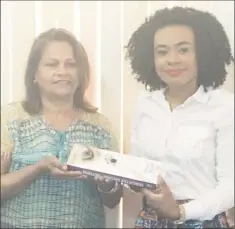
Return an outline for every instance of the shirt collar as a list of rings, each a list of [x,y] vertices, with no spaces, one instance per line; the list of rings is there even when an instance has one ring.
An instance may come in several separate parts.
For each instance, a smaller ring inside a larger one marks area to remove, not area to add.
[[[209,98],[209,91],[212,89],[208,89],[208,91],[206,92],[204,91],[204,87],[201,85],[195,93],[190,97],[188,99],[192,100],[192,99],[199,102],[203,104],[207,103],[207,102]],[[166,89],[164,87],[163,89],[157,90],[152,93],[152,96],[155,101],[159,101],[159,99],[161,100],[165,100],[165,94],[164,94]]]
[[[207,89],[209,90],[206,92],[204,91],[204,87],[201,85],[195,93],[191,96],[192,98],[193,99],[199,102],[204,104],[208,101],[209,95],[210,94],[208,94],[211,89]]]

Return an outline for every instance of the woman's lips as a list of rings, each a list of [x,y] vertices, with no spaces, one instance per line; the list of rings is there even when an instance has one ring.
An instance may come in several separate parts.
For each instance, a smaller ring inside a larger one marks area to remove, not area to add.
[[[166,73],[171,76],[174,77],[180,76],[182,73],[186,71],[186,69],[173,69],[171,70],[166,70]]]
[[[71,82],[67,80],[57,80],[59,81],[55,81],[54,84],[69,84]]]

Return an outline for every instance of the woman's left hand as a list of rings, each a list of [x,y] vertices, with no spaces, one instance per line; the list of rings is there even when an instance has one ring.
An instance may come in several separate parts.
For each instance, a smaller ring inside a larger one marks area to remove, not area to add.
[[[161,218],[165,218],[171,220],[178,220],[180,217],[180,211],[179,206],[174,198],[170,189],[166,183],[160,175],[158,178],[157,187],[159,187],[156,191],[155,193],[152,191],[145,189],[142,190],[143,195],[146,196],[147,200],[147,204],[154,209]]]
[[[115,181],[109,180],[110,179],[106,179],[102,176],[100,175],[96,175],[98,176],[94,176],[96,177],[94,178],[97,185],[98,189],[104,192],[109,192],[115,185]]]

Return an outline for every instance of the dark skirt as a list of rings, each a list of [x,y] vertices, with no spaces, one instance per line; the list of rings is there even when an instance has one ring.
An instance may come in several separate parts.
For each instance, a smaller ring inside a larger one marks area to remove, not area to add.
[[[137,219],[135,224],[135,228],[229,228],[229,226],[227,220],[226,214],[224,213],[217,215],[211,220],[202,221],[198,220],[188,220],[183,223],[185,224],[176,224],[173,222],[167,219],[157,219],[157,215],[156,214],[151,208],[146,205],[145,201],[143,201],[144,206],[142,210],[140,212]],[[184,201],[187,202],[189,201]]]

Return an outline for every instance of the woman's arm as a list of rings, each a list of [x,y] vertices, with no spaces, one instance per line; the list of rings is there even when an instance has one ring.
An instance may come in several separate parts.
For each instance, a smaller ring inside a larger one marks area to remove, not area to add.
[[[231,227],[229,228],[234,228],[235,224],[234,223],[235,212],[234,211],[234,207],[230,209],[229,209],[226,213],[227,218],[229,226]]]
[[[218,182],[216,187],[214,190],[210,190],[206,193],[200,198],[192,201],[188,203],[184,204],[185,212],[186,219],[198,219],[205,220],[213,218],[214,216],[218,214],[226,211],[234,206],[234,108],[232,104],[224,113],[216,123],[217,132],[216,147],[216,166],[217,178]]]
[[[9,173],[8,172],[9,169],[11,164],[11,154],[6,154],[2,153],[1,156],[1,200],[5,200],[11,198],[15,196],[24,189],[28,186],[41,174],[42,170],[40,164],[32,165],[26,167],[17,171],[16,171]]]
[[[116,189],[115,186],[115,182],[109,181],[111,182],[105,183],[103,184],[105,185],[97,185],[98,189],[100,193],[100,196],[104,205],[112,209],[116,207],[119,203],[122,196],[123,196],[122,187],[121,185],[116,185]],[[108,125],[108,130],[111,136],[111,150],[115,151],[116,152],[120,152],[119,149],[119,145],[116,137],[115,136],[117,135],[115,135],[110,123]]]
[[[40,173],[40,166],[36,165],[29,166],[23,169],[9,173],[8,172],[11,165],[12,159],[12,153],[14,150],[14,144],[11,133],[9,130],[8,125],[11,120],[16,120],[19,116],[19,109],[18,104],[12,104],[5,107],[1,109],[1,200],[5,200],[17,195],[21,191],[26,187],[32,183],[32,181],[38,177]]]

